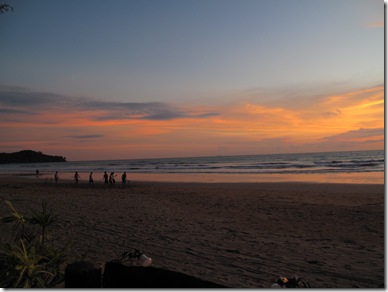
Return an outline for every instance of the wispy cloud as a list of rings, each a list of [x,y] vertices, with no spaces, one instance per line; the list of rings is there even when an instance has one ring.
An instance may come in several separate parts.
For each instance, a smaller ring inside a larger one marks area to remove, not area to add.
[[[345,141],[351,143],[357,143],[371,141],[376,142],[374,141],[378,140],[382,142],[384,141],[384,128],[379,128],[365,129],[361,128],[357,130],[353,130],[338,134],[322,138],[322,141],[327,142],[333,143],[336,142],[343,142]]]
[[[15,114],[22,114],[38,115],[32,122],[40,120],[45,123],[55,122],[61,119],[61,112],[67,115],[71,112],[74,119],[79,112],[82,117],[87,117],[95,121],[156,120],[171,120],[188,117],[199,118],[205,118],[218,114],[213,112],[205,112],[197,114],[193,114],[190,110],[183,110],[167,103],[155,102],[132,103],[128,102],[108,102],[95,100],[88,98],[76,98],[62,95],[32,91],[18,87],[13,88],[8,86],[6,87],[0,87],[0,111],[4,113]],[[54,112],[59,114],[49,115]],[[0,117],[0,121],[5,120]]]
[[[80,139],[91,139],[100,138],[104,137],[104,135],[94,134],[92,135],[78,135],[70,136],[71,138]]]
[[[10,108],[0,108],[0,114],[5,115],[31,115],[35,113],[23,110]]]

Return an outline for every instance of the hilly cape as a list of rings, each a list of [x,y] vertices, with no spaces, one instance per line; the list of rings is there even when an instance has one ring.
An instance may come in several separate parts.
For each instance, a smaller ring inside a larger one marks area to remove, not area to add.
[[[23,163],[33,163],[54,162],[66,162],[66,158],[61,156],[55,156],[43,154],[42,152],[38,152],[30,150],[25,150],[21,151],[12,153],[0,153],[0,164]]]

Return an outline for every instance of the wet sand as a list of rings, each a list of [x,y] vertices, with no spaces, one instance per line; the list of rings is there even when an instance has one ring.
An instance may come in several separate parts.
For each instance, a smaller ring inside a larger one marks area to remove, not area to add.
[[[116,258],[125,251],[132,251],[137,248],[153,259],[153,266],[181,272],[230,287],[241,288],[268,288],[278,277],[298,275],[316,288],[328,288],[381,287],[384,283],[384,184],[342,184],[289,182],[283,183],[206,183],[133,181],[124,189],[120,188],[119,179],[115,187],[105,187],[99,180],[93,188],[82,182],[77,186],[71,181],[61,180],[57,186],[50,180],[39,180],[2,176],[0,180],[0,217],[9,214],[4,200],[11,200],[18,211],[27,215],[30,207],[39,208],[42,201],[46,200],[62,222],[55,228],[54,238],[57,244],[69,242],[71,246],[67,263],[82,259],[103,264]],[[2,225],[2,241],[11,240],[12,226]]]

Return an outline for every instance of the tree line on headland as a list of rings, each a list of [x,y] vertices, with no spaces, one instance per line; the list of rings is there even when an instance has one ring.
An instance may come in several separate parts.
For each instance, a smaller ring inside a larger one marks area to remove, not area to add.
[[[42,152],[38,152],[31,150],[25,150],[21,151],[12,153],[0,153],[0,164],[21,163],[33,163],[54,162],[66,162],[66,158],[61,156],[55,156],[43,154]]]

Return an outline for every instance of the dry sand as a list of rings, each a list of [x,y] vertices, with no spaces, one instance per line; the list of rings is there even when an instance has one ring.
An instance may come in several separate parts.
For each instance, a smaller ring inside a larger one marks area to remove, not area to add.
[[[0,217],[9,214],[4,200],[12,201],[16,209],[27,214],[30,207],[39,208],[42,201],[47,201],[62,222],[55,230],[55,237],[59,245],[70,241],[71,247],[67,263],[82,259],[103,264],[118,257],[122,253],[137,248],[153,259],[153,266],[181,272],[231,287],[242,288],[268,288],[280,276],[298,275],[315,287],[338,287],[342,288],[363,287],[381,287],[384,283],[384,185],[297,183],[202,183],[132,182],[130,187],[121,190],[118,185],[114,188],[106,188],[100,183],[91,188],[84,183],[77,186],[68,180],[57,185],[31,179],[17,179],[3,176],[0,180]],[[11,240],[11,227],[1,224],[2,241]]]

